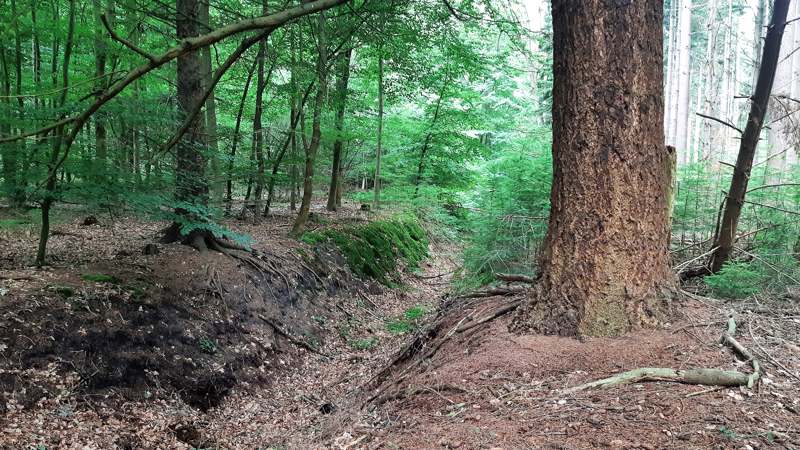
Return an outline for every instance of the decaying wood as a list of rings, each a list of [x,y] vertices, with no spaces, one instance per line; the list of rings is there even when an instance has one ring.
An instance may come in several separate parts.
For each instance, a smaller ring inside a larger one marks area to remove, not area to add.
[[[649,381],[664,381],[698,385],[717,386],[746,386],[752,389],[760,377],[761,369],[758,360],[732,336],[736,333],[736,323],[733,317],[727,321],[727,327],[721,338],[721,343],[731,348],[736,354],[750,363],[753,369],[752,374],[747,374],[737,371],[731,371],[705,368],[681,370],[669,368],[638,368],[618,374],[614,376],[579,385],[562,391],[565,394],[571,394],[591,388],[602,387],[608,387],[626,384]]]

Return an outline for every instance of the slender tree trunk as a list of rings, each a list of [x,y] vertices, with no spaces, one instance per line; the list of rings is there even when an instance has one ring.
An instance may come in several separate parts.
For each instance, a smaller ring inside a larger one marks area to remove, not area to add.
[[[35,90],[40,93],[41,89],[41,69],[42,65],[41,50],[39,35],[39,29],[37,21],[37,14],[38,6],[36,0],[32,0],[31,5],[32,44],[32,66]],[[34,106],[37,108],[44,106],[38,97],[34,97]]]
[[[321,115],[326,95],[328,79],[327,60],[328,56],[327,47],[325,16],[325,12],[319,12],[316,26],[317,40],[317,62],[316,66],[317,82],[317,91],[313,114],[312,135],[310,143],[304,146],[306,155],[303,188],[303,195],[300,208],[290,234],[295,237],[299,237],[302,233],[309,218],[313,189],[314,163],[321,139]]]
[[[209,169],[211,173],[210,192],[213,203],[220,203],[222,198],[224,185],[221,172],[217,131],[217,119],[215,93],[213,90],[205,102],[205,126],[209,165]],[[202,59],[203,57],[204,89],[212,84],[213,76],[212,51],[211,47],[208,46],[203,49]],[[200,0],[200,23],[202,27],[202,33],[206,33],[212,31],[210,15],[209,0]]]
[[[19,26],[18,12],[16,6],[16,0],[11,0],[11,4],[12,26],[14,33],[15,63],[15,95],[17,95],[17,112],[20,123],[25,123],[25,105],[23,96],[22,81],[22,60],[21,37]],[[18,203],[12,197],[12,203],[17,203],[21,204],[23,200],[22,195],[25,185],[24,175],[28,172],[29,163],[29,159],[24,156],[27,154],[25,141],[20,141],[13,144],[7,144],[11,148],[8,155],[12,155],[10,164],[17,167],[17,155],[23,156],[22,165],[22,173],[23,177],[15,176],[18,196]]]
[[[782,42],[768,108],[767,115],[771,122],[768,132],[768,143],[766,157],[766,183],[771,184],[779,183],[784,167],[786,154],[791,146],[792,136],[792,118],[791,113],[795,108],[791,95],[792,83],[792,54],[796,49],[792,47],[794,41],[793,26],[785,27]]]
[[[41,204],[41,219],[39,243],[35,263],[37,267],[43,266],[46,262],[47,243],[49,238],[50,220],[50,211],[55,201],[55,191],[57,182],[58,168],[57,163],[61,155],[61,150],[63,139],[64,125],[55,129],[48,168],[48,172]],[[75,0],[69,0],[69,20],[67,37],[64,52],[64,61],[62,67],[62,89],[58,103],[59,109],[63,108],[66,103],[69,85],[69,70],[73,48],[75,25],[75,17],[76,13]]]
[[[106,12],[105,8],[101,6],[101,0],[93,0],[93,13],[95,17],[94,47],[95,57],[95,75],[97,78],[95,83],[96,97],[100,98],[106,86],[106,80],[101,77],[106,73],[107,47],[105,39],[105,30],[99,17]],[[105,119],[104,114],[101,112],[94,116],[95,130],[95,162],[93,170],[97,182],[104,183],[106,173],[107,151],[107,136]]]
[[[710,266],[713,273],[717,273],[730,258],[736,238],[736,232],[741,211],[744,202],[756,149],[766,113],[781,52],[781,43],[789,7],[789,0],[775,0],[770,25],[768,29],[755,90],[747,123],[741,141],[738,155],[726,201],[719,232],[714,243]]]
[[[265,178],[265,164],[263,152],[263,145],[264,137],[262,121],[263,107],[263,94],[265,87],[265,51],[266,43],[263,41],[259,43],[257,59],[258,62],[255,104],[255,110],[253,118],[253,146],[255,159],[257,167],[255,179],[255,189],[253,193],[253,222],[258,221]]]
[[[579,335],[604,336],[619,335],[633,328],[656,325],[662,320],[676,283],[669,265],[669,203],[671,154],[664,144],[663,123],[662,4],[655,1],[636,1],[616,4],[575,0],[552,2],[554,39],[553,130],[553,154],[554,168],[549,226],[540,263],[540,275],[533,294],[517,313],[513,326],[517,331],[574,336]]]
[[[301,112],[298,108],[297,63],[296,59],[297,45],[297,35],[296,30],[293,26],[289,31],[290,39],[290,57],[291,71],[290,84],[291,88],[290,105],[290,118],[296,117],[301,120],[300,116]],[[290,140],[291,152],[290,187],[291,191],[290,196],[290,211],[294,211],[297,209],[298,187],[299,172],[297,162],[297,126],[291,130]]]
[[[384,114],[384,61],[381,49],[379,49],[378,64],[379,68],[378,93],[378,122],[377,137],[376,160],[375,175],[374,192],[373,209],[377,211],[380,207],[381,173],[382,145]]]
[[[338,191],[340,187],[340,176],[342,172],[342,163],[344,123],[346,108],[346,103],[352,50],[348,50],[341,55],[339,61],[338,76],[336,86],[336,115],[334,127],[336,135],[336,139],[333,145],[333,159],[330,185],[327,204],[327,211],[335,211],[337,208]]]
[[[16,146],[11,144],[0,145],[0,157],[2,157],[4,182],[3,191],[12,206],[16,206],[18,185],[17,178],[17,169]],[[3,78],[2,83],[3,107],[5,113],[11,115],[13,107],[11,103],[11,83],[9,70],[5,47],[0,46],[0,62],[2,65]],[[3,125],[0,129],[0,134],[5,135],[12,135],[12,127],[10,123]]]
[[[670,2],[669,23],[669,38],[667,54],[667,80],[665,90],[667,94],[665,114],[665,142],[669,145],[674,145],[674,136],[671,135],[671,128],[672,118],[675,116],[677,107],[677,95],[673,95],[673,91],[677,85],[677,62],[678,46],[677,42],[678,30],[678,19],[680,8],[680,0],[673,0]]]
[[[692,11],[692,0],[682,0],[679,24],[679,45],[677,95],[677,106],[673,134],[675,141],[675,146],[681,160],[688,163],[689,157],[688,141],[689,127],[690,78],[691,66],[691,33]]]
[[[423,144],[421,148],[417,171],[414,183],[415,186],[414,197],[418,197],[419,193],[419,188],[424,171],[426,157],[433,136],[434,128],[436,125],[440,112],[441,106],[447,87],[449,75],[448,75],[444,82],[438,97],[428,132],[425,137]]]
[[[240,132],[242,119],[247,96],[254,72],[259,62],[256,60],[249,70],[237,114],[232,141],[227,168],[226,193],[226,206],[225,215],[229,216],[231,211],[233,191],[234,165],[237,147],[240,137]]]
[[[794,100],[800,98],[800,51],[794,51],[792,57],[792,79],[791,96]],[[800,140],[796,131],[792,142],[790,143],[791,149],[787,151],[786,158],[786,165],[790,168],[797,163],[798,150],[800,147]],[[800,21],[795,21],[791,25],[793,32],[793,43],[792,48],[796,49],[800,48]],[[794,13],[789,16],[796,17],[800,16],[800,0],[794,3]],[[793,105],[794,111],[800,110],[800,106],[795,102],[789,102]]]
[[[757,5],[755,13],[753,50],[753,69],[752,88],[755,89],[759,74],[759,69],[761,64],[762,48],[762,41],[764,34],[764,27],[766,18],[767,0],[757,0]]]

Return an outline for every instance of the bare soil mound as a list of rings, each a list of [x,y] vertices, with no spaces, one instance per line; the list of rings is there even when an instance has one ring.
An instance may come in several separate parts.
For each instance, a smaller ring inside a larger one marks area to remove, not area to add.
[[[584,341],[550,336],[518,336],[507,331],[511,314],[502,314],[519,299],[492,296],[487,299],[451,301],[437,321],[398,356],[353,404],[362,411],[358,422],[335,428],[329,443],[357,442],[363,448],[505,448],[622,449],[795,448],[800,442],[800,355],[795,344],[785,339],[797,339],[797,307],[784,302],[754,311],[753,305],[708,303],[690,300],[680,307],[686,318],[661,330],[639,330],[619,339],[593,338]],[[730,350],[718,344],[726,316],[735,310],[745,326],[740,340],[756,352],[768,371],[758,389],[705,387],[662,382],[640,383],[563,395],[563,389],[639,367],[714,368],[748,371],[748,363],[736,360]]]

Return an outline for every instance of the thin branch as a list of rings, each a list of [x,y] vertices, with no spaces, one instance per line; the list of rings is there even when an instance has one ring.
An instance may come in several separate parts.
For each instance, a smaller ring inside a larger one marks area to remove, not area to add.
[[[101,14],[100,17],[101,22],[112,39],[120,43],[131,50],[147,59],[152,63],[156,61],[155,55],[154,56],[135,45],[129,41],[125,39],[120,36],[113,30],[108,21],[107,14]]]
[[[800,186],[800,183],[781,183],[779,184],[771,184],[755,187],[751,189],[746,192],[748,194],[754,191],[760,190],[761,189],[777,187],[792,186]]]
[[[701,117],[704,118],[714,121],[727,126],[737,131],[742,135],[743,131],[734,125],[721,119],[717,118],[697,112],[696,114]]]

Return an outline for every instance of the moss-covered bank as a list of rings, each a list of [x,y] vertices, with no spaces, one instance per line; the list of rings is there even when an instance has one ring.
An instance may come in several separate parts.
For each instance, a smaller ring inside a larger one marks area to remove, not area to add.
[[[359,276],[373,278],[385,285],[391,285],[396,274],[399,261],[403,260],[408,267],[416,267],[420,261],[428,256],[428,238],[416,215],[403,214],[388,219],[371,222],[365,225],[354,226],[338,229],[326,229],[321,231],[305,233],[300,240],[312,245],[326,242],[334,244],[343,254],[351,270]]]

